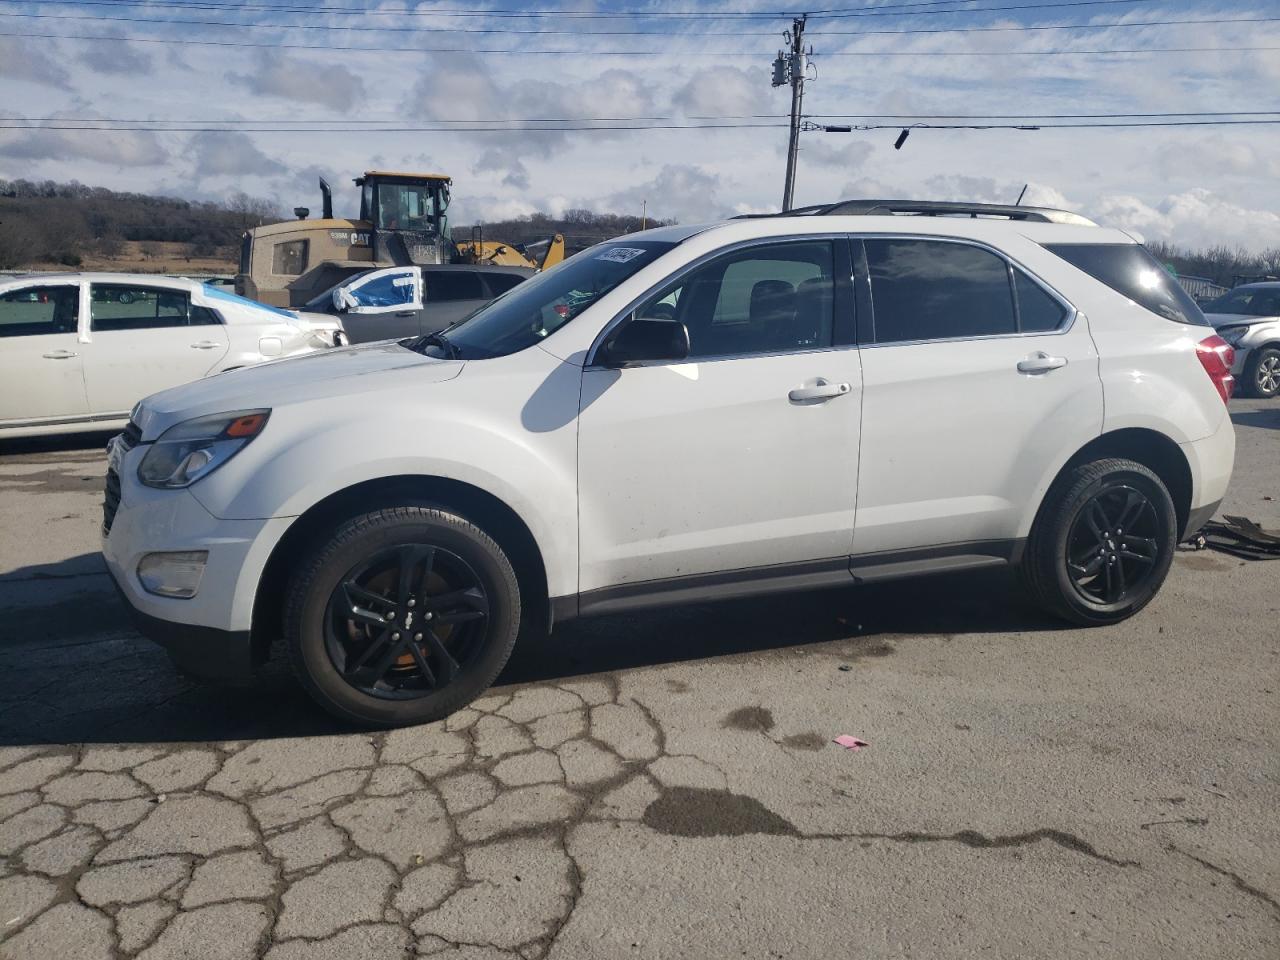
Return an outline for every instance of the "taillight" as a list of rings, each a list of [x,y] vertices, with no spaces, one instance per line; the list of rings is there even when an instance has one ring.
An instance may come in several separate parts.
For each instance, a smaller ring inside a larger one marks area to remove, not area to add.
[[[1198,359],[1225,403],[1231,398],[1235,382],[1231,372],[1235,359],[1234,348],[1219,336],[1213,335],[1197,343],[1196,351]]]

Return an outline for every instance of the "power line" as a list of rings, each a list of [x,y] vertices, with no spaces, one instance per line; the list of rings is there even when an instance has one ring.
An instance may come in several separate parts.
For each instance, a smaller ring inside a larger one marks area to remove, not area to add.
[[[855,124],[837,132],[914,129],[977,130],[1122,129],[1280,125],[1279,117],[1270,119],[1226,119],[1099,122],[1093,121],[1037,123],[958,123],[954,124],[906,123]],[[771,123],[725,123],[721,124],[687,123],[604,126],[569,125],[557,127],[501,126],[459,128],[451,126],[412,125],[406,126],[362,128],[362,133],[430,133],[593,132],[671,130],[701,130],[783,129],[789,126],[784,122]],[[184,133],[334,133],[334,127],[260,127],[245,131],[224,127],[197,126],[111,125],[78,125],[59,124],[29,125],[0,121],[1,130]]]
[[[392,16],[521,19],[546,19],[550,18],[598,20],[637,19],[666,20],[773,20],[793,17],[806,12],[796,9],[748,11],[716,10],[659,11],[645,10],[580,11],[557,9],[487,9],[434,7],[430,9],[402,8],[372,10],[342,6],[299,5],[287,6],[249,2],[230,4],[203,2],[161,3],[156,0],[45,0],[50,3],[64,6],[149,7],[157,6],[184,9],[281,13],[329,14],[347,16]],[[1158,2],[1162,0],[1060,0],[1050,3],[1015,3],[980,8],[918,9],[978,0],[923,0],[923,2],[903,3],[874,8],[863,5],[807,11],[813,17],[832,18],[930,16],[1000,12],[1012,10],[1034,10],[1125,5]]]
[[[258,23],[222,20],[175,19],[171,17],[107,16],[62,13],[0,12],[0,17],[45,20],[66,20],[105,23],[153,24],[218,27],[264,30],[293,30],[386,33],[440,33],[443,28],[430,26],[291,23]],[[1078,24],[916,28],[906,29],[824,30],[820,36],[875,35],[927,35],[961,33],[1087,30],[1207,24],[1259,23],[1280,21],[1280,17],[1223,17],[1204,19],[1155,20]],[[536,36],[626,36],[665,38],[673,36],[710,36],[741,37],[774,36],[774,31],[700,30],[682,28],[677,35],[655,30],[601,30],[450,26],[448,32],[466,34]]]
[[[1008,120],[1031,121],[1063,119],[1133,120],[1183,118],[1202,119],[1248,117],[1280,117],[1280,110],[1268,111],[1215,111],[1070,113],[856,114],[803,113],[804,120],[830,119],[914,121],[939,120]],[[292,118],[255,119],[233,118],[224,120],[84,117],[42,117],[0,116],[0,123],[19,124],[47,124],[144,125],[148,126],[209,124],[233,130],[242,126],[252,133],[261,125],[279,126],[283,131],[294,125],[336,125],[342,127],[399,124],[400,119]],[[481,125],[520,124],[652,123],[703,122],[713,123],[752,120],[771,120],[781,122],[788,118],[782,114],[735,115],[594,117],[527,117],[479,120],[473,119],[431,118],[424,123]]]
[[[571,56],[587,54],[594,56],[645,57],[670,56],[667,50],[606,50],[445,47],[368,47],[333,44],[300,44],[287,42],[234,40],[207,40],[185,37],[152,37],[47,33],[1,32],[0,36],[33,39],[63,39],[89,41],[111,40],[132,42],[222,47],[324,50],[386,54],[425,54],[440,53],[478,55],[539,56]],[[1196,47],[1160,47],[1093,49],[1064,49],[1025,51],[839,51],[823,55],[827,57],[940,57],[1056,56],[1109,55],[1147,55],[1201,52],[1236,53],[1278,50],[1280,46]],[[702,57],[746,57],[755,55],[756,51],[700,51]]]

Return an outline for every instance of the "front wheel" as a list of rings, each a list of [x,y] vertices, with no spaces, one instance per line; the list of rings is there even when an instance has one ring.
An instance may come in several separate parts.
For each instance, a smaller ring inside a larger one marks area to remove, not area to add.
[[[1253,396],[1264,399],[1271,399],[1280,394],[1280,348],[1268,347],[1254,352],[1246,367],[1246,381],[1249,391]]]
[[[1101,625],[1119,622],[1138,612],[1154,597],[1167,575],[1175,551],[1177,520],[1171,497],[1162,481],[1147,467],[1126,459],[1107,459],[1079,465],[1063,477],[1050,490],[1033,527],[1022,565],[1023,578],[1033,597],[1046,611],[1079,625]]]
[[[305,688],[326,710],[346,721],[369,725],[396,726],[440,719],[470,703],[493,682],[512,652],[520,621],[521,598],[516,576],[502,548],[479,527],[448,511],[419,505],[380,510],[345,521],[316,547],[291,581],[285,603],[285,637],[294,671]]]

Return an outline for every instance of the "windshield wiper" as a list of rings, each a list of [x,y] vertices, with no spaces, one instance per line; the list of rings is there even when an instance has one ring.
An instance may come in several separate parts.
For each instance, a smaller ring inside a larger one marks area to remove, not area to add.
[[[461,359],[461,353],[458,347],[440,332],[436,332],[420,337],[410,348],[418,352],[423,352],[424,348],[430,346],[438,346],[443,350],[447,359]]]

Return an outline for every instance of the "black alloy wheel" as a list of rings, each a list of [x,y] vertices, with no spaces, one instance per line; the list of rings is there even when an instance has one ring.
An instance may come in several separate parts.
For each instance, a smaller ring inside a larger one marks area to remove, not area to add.
[[[1035,518],[1020,564],[1022,580],[1036,602],[1049,614],[1082,626],[1115,624],[1140,611],[1158,592],[1172,565],[1178,530],[1177,513],[1166,485],[1149,467],[1125,458],[1106,458],[1067,468],[1050,488]]]
[[[443,689],[470,663],[483,637],[490,604],[481,580],[460,556],[442,548],[423,544],[411,544],[388,549],[351,569],[331,594],[325,633],[326,649],[336,669],[351,686],[371,696],[393,699],[419,698]]]
[[[305,550],[287,587],[283,613],[284,638],[294,672],[305,689],[328,711],[348,723],[389,727],[438,720],[469,704],[495,680],[512,652],[522,621],[522,600],[519,580],[502,546],[481,527],[443,506],[417,504],[387,507],[350,518],[316,537]]]
[[[1084,503],[1077,515],[1068,538],[1067,565],[1072,583],[1083,598],[1092,603],[1110,605],[1122,602],[1130,592],[1141,589],[1154,570],[1159,557],[1159,523],[1154,506],[1142,492],[1130,485],[1118,485],[1104,489]]]

